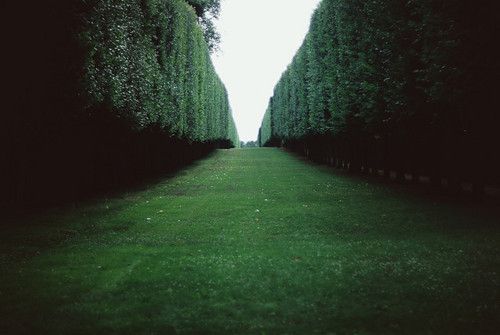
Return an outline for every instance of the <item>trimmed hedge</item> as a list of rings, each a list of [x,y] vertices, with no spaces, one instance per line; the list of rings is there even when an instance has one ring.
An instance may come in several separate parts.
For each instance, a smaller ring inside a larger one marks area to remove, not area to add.
[[[495,43],[500,18],[493,1],[477,3],[455,0],[400,1],[396,0],[323,0],[313,16],[309,32],[302,46],[276,86],[260,131],[260,145],[284,145],[319,161],[346,166],[355,171],[384,170],[386,175],[393,170],[401,180],[405,173],[429,176],[438,185],[444,176],[450,185],[463,181],[473,182],[479,190],[486,183],[499,183],[500,156],[494,146],[500,139],[496,130],[498,118],[494,105],[495,89],[500,78],[499,55]]]
[[[6,53],[8,91],[4,103],[2,129],[2,149],[7,166],[3,166],[2,180],[5,184],[1,193],[4,200],[22,203],[75,198],[98,189],[113,187],[180,164],[200,156],[214,148],[238,146],[239,142],[226,91],[211,62],[208,47],[194,9],[185,0],[50,0],[26,4],[14,1],[5,3],[2,17],[4,39],[10,47]]]

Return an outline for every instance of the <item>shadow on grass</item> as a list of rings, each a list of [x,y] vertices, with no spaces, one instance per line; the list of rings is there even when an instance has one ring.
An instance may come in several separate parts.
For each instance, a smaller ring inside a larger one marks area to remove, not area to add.
[[[372,174],[352,172],[346,169],[337,168],[327,164],[318,162],[311,160],[296,152],[283,148],[282,150],[288,154],[310,166],[318,167],[329,173],[346,178],[356,183],[368,183],[382,188],[391,193],[408,196],[412,196],[418,200],[424,200],[429,203],[434,204],[459,206],[473,210],[480,210],[484,213],[488,213],[496,215],[500,218],[500,196],[481,194],[479,195],[472,192],[464,191],[459,193],[450,191],[442,187],[436,187],[428,183],[421,183],[417,182],[393,180],[393,179]]]
[[[210,157],[217,151],[215,147],[199,153],[182,161],[180,161],[133,176],[126,178],[120,178],[118,183],[111,183],[107,185],[101,185],[72,199],[51,198],[48,194],[48,198],[41,201],[22,203],[0,203],[0,209],[2,212],[2,219],[0,223],[0,227],[12,225],[26,225],[33,224],[38,216],[55,211],[60,212],[67,210],[72,210],[92,204],[98,203],[108,199],[125,199],[129,194],[144,191],[167,179],[171,179],[185,174],[187,169],[197,166],[201,161]],[[119,211],[120,207],[113,210]]]

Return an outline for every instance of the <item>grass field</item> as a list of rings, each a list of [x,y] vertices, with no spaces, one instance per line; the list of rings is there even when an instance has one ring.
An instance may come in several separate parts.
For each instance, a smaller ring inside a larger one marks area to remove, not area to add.
[[[73,333],[98,334],[126,333],[165,334],[230,334],[239,333],[262,334],[409,334],[445,334],[496,333],[500,328],[499,286],[500,278],[500,217],[498,208],[424,195],[422,191],[350,176],[308,163],[276,148],[220,151],[188,168],[145,189],[64,209],[56,209],[33,217],[8,216],[0,229],[0,333],[50,334]]]

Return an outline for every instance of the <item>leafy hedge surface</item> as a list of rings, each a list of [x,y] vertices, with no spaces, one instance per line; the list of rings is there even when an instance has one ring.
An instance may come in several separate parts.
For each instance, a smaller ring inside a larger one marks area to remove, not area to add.
[[[2,16],[3,33],[8,46],[6,79],[9,85],[4,112],[6,116],[2,131],[5,157],[9,164],[2,173],[7,185],[0,194],[8,199],[16,198],[21,202],[55,197],[59,198],[74,197],[93,190],[122,183],[188,161],[216,147],[230,147],[240,144],[232,116],[225,87],[215,72],[195,10],[183,0],[51,0],[27,5],[20,2],[8,2]]]
[[[478,5],[471,2],[456,0],[443,1],[439,0],[408,1],[394,0],[323,0],[313,16],[309,32],[302,46],[276,87],[260,132],[260,145],[275,145],[281,143],[320,161],[349,166],[353,170],[372,168],[397,171],[401,178],[404,172],[429,175],[438,183],[444,175],[451,182],[461,180],[473,181],[479,186],[485,182],[498,182],[499,154],[492,146],[500,141],[496,128],[498,117],[492,102],[499,77],[498,49],[495,45],[495,31],[498,27],[499,14],[494,8],[494,1],[486,1]]]
[[[85,44],[87,56],[84,69],[86,90],[93,106],[108,104],[117,116],[126,120],[135,128],[142,129],[152,125],[158,125],[176,137],[197,141],[219,140],[230,139],[237,143],[237,138],[227,132],[233,124],[226,91],[223,84],[215,72],[209,56],[208,49],[194,11],[188,4],[181,0],[152,0],[146,1],[128,0],[124,1],[112,0],[102,0],[97,3],[88,16],[85,28],[81,35]]]
[[[272,109],[268,108],[265,113],[263,119],[261,128],[259,129],[258,140],[258,144],[259,146],[263,146],[267,144],[269,145],[271,141],[272,136],[271,117],[271,110]]]

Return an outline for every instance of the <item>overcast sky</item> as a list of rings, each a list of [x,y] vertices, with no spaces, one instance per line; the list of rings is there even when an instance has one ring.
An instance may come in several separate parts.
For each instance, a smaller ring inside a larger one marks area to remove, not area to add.
[[[252,141],[256,140],[261,121],[273,91],[275,85],[300,46],[308,30],[311,16],[320,0],[221,0],[222,8],[220,19],[217,24],[222,39],[219,52],[212,57],[218,73],[228,89],[229,97],[241,141]]]

